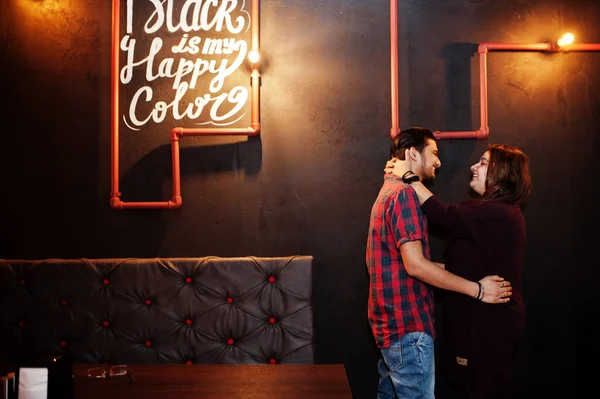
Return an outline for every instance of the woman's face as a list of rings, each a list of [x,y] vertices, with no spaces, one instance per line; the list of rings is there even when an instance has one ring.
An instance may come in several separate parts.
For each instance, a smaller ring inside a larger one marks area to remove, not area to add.
[[[485,180],[486,182],[487,171],[490,158],[490,152],[486,151],[482,156],[479,161],[479,162],[471,166],[472,178],[470,182],[470,186],[474,191],[480,195],[484,194],[486,189]]]

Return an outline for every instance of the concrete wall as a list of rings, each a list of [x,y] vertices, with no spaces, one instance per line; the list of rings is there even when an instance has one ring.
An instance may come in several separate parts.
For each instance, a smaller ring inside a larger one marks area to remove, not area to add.
[[[355,398],[375,397],[377,355],[366,321],[368,283],[364,261],[369,212],[382,181],[382,170],[389,153],[390,109],[389,2],[382,0],[263,1],[260,7],[262,68],[261,135],[254,138],[185,138],[181,141],[182,209],[175,211],[116,211],[110,208],[110,78],[111,2],[68,0],[0,0],[0,74],[2,125],[0,139],[0,230],[0,258],[30,258],[279,255],[305,254],[315,256],[317,267],[315,282],[318,362],[345,363]],[[452,140],[439,143],[443,166],[433,188],[442,200],[456,202],[468,198],[468,168],[485,150],[488,143],[516,144],[530,156],[534,189],[526,211],[528,241],[523,278],[528,315],[527,335],[518,355],[515,377],[517,397],[568,397],[591,381],[592,371],[580,365],[598,351],[597,337],[589,327],[599,302],[596,288],[599,275],[594,247],[599,216],[594,199],[599,150],[600,54],[493,53],[489,57],[489,115],[491,134],[488,140]],[[539,42],[554,40],[568,29],[582,42],[600,43],[600,3],[596,1],[524,0],[399,0],[400,127],[419,125],[436,130],[468,130],[478,126],[478,68],[475,44],[486,41]],[[138,132],[122,129],[120,157],[121,192],[125,201],[168,201],[171,191],[170,124]],[[441,261],[443,242],[433,238],[433,257]]]

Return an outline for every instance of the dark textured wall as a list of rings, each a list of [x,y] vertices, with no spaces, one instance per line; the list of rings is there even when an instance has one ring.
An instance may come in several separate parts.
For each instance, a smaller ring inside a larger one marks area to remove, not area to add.
[[[389,2],[384,0],[263,1],[261,7],[262,92],[261,109],[262,134],[255,138],[184,138],[181,142],[183,208],[176,211],[115,211],[110,208],[110,69],[111,1],[51,0],[0,0],[0,76],[2,124],[0,140],[0,229],[0,258],[152,257],[313,254],[317,265],[315,280],[318,362],[345,363],[354,395],[361,398],[374,397],[376,355],[366,321],[367,282],[364,248],[370,208],[379,188],[390,145]],[[583,367],[598,351],[598,340],[590,325],[597,314],[599,272],[595,244],[600,213],[594,208],[599,149],[600,53],[547,54],[494,52],[489,55],[490,138],[484,141],[460,140],[440,142],[443,167],[432,189],[445,201],[456,202],[467,198],[468,167],[484,152],[488,142],[518,145],[531,157],[534,189],[527,208],[528,244],[523,278],[528,315],[527,335],[519,351],[515,376],[517,397],[576,397],[576,390],[591,384],[594,367]],[[542,42],[555,39],[566,30],[572,30],[581,42],[600,42],[600,2],[589,0],[399,0],[400,111],[402,128],[418,124],[437,130],[468,130],[478,126],[478,63],[474,52],[479,41]],[[130,135],[121,139],[121,188],[124,200],[167,200],[170,196],[170,148],[167,128],[163,135]],[[443,242],[433,239],[433,254],[440,260]]]

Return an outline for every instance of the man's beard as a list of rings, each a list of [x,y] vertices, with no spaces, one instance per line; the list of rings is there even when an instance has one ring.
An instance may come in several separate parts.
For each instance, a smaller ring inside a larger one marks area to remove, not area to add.
[[[418,172],[414,171],[421,177],[421,180],[425,180],[434,179],[435,177],[435,168],[431,167],[430,168],[426,168],[422,163],[418,168]]]

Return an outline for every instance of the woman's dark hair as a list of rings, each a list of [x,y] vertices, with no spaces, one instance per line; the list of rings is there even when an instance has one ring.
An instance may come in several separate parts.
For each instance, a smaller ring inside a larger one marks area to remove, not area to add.
[[[413,146],[421,154],[427,144],[427,139],[436,140],[434,134],[428,129],[420,127],[414,127],[403,130],[394,137],[391,149],[391,156],[405,161],[405,150],[409,149]]]
[[[528,164],[529,160],[527,156],[517,148],[504,145],[493,144],[488,147],[490,155],[486,178],[486,190],[482,197],[484,199],[493,199],[508,203],[524,204],[531,192],[531,181]]]

